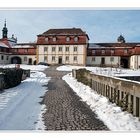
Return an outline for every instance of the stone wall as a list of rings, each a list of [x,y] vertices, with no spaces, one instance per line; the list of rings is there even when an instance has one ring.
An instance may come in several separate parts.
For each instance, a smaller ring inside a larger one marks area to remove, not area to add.
[[[140,118],[140,83],[132,81],[119,78],[111,77],[100,75],[94,74],[88,71],[86,72],[85,70],[85,74],[80,76],[85,78],[85,81],[89,81],[86,83],[90,83],[88,85],[99,94],[100,94],[108,98],[112,103],[117,103],[115,104],[119,106],[123,109],[121,110],[127,111],[135,116]],[[73,75],[75,78],[79,78],[77,76],[81,70],[73,70]],[[80,81],[80,79],[77,80]]]

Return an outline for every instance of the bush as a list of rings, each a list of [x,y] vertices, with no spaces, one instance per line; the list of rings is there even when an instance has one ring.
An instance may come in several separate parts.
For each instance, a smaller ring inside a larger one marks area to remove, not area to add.
[[[7,69],[3,69],[2,72],[4,75],[4,88],[10,88],[16,86],[21,83],[22,79],[23,70],[22,69],[10,68],[5,68]]]

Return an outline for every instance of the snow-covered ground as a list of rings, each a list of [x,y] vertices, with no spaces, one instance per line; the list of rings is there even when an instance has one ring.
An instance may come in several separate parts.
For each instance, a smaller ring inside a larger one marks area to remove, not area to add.
[[[63,78],[69,85],[82,99],[82,101],[86,102],[90,107],[92,111],[93,111],[97,114],[98,118],[104,122],[109,128],[110,129],[114,131],[126,131],[130,130],[134,131],[136,130],[140,130],[140,121],[137,119],[139,118],[134,117],[130,114],[121,110],[121,108],[110,102],[109,101],[106,97],[103,96],[98,94],[90,88],[90,87],[83,84],[79,82],[77,82],[77,80],[73,78],[71,74],[68,74],[63,77]]]
[[[47,68],[48,68],[48,66],[40,65],[28,65],[22,64],[21,63],[20,68],[25,69],[29,69],[33,71],[42,71]],[[17,66],[14,64],[8,64],[6,65],[0,65],[1,68],[13,68]]]
[[[75,66],[67,65],[63,65],[65,66],[61,66],[56,69],[59,71],[72,71],[72,69],[77,69],[84,68],[94,73],[108,76],[114,76],[118,77],[127,76],[140,76],[140,70],[122,69],[124,68],[113,68],[107,67],[109,68],[94,67]]]
[[[7,89],[3,91],[1,91],[0,96],[0,130],[38,130],[45,129],[45,127],[44,123],[42,119],[42,112],[43,114],[46,108],[45,107],[45,106],[40,104],[39,102],[41,102],[42,98],[39,98],[44,95],[46,91],[46,86],[50,78],[45,75],[42,71],[48,67],[38,66],[33,66],[25,65],[21,65],[22,68],[27,69],[31,69],[31,76],[25,80],[19,85],[13,88]]]

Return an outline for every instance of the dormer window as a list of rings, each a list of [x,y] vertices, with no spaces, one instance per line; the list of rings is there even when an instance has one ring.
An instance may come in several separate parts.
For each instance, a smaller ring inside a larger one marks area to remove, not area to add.
[[[53,37],[53,42],[57,41],[56,40],[56,37]]]
[[[92,50],[92,54],[96,54],[96,50]]]
[[[111,52],[111,54],[114,54],[115,52],[116,51],[112,49]]]
[[[78,37],[76,37],[78,36],[74,37],[74,42],[78,42]]]
[[[102,50],[101,53],[104,54],[105,54],[105,50]]]
[[[127,54],[128,53],[128,49],[124,49],[124,53]]]
[[[70,41],[70,37],[66,37],[66,41],[69,42]]]
[[[49,40],[48,36],[46,39],[45,37],[45,41],[48,42]]]

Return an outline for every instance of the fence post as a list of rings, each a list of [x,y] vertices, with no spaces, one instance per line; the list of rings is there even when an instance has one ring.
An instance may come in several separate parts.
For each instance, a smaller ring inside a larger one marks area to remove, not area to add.
[[[136,98],[137,97],[133,96],[133,115],[136,116]]]

